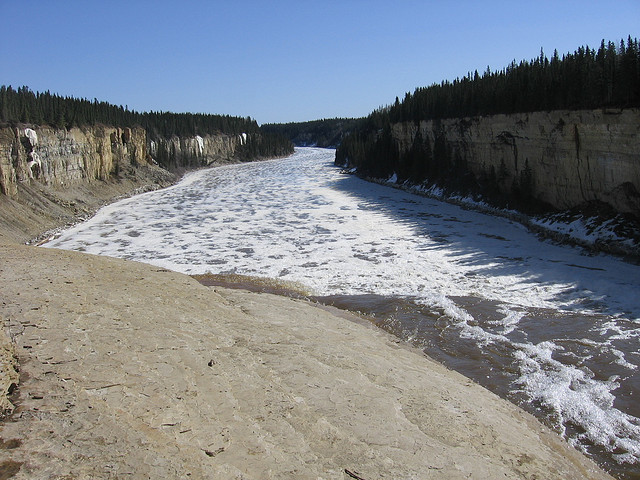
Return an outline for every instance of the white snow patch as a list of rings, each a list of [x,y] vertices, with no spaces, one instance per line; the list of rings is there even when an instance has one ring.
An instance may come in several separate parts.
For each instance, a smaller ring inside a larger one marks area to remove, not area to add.
[[[37,134],[33,129],[27,128],[26,128],[24,132],[25,135],[29,140],[32,147],[36,146],[38,143],[38,139]]]
[[[203,154],[204,148],[204,141],[202,137],[198,135],[196,135],[195,139],[196,139],[198,146],[198,154],[201,155]]]
[[[29,156],[31,160],[26,164],[29,168],[29,174],[30,178],[33,178],[34,176],[34,167],[38,166],[38,168],[35,172],[38,173],[41,171],[42,167],[41,161],[38,154],[35,152],[31,152]]]

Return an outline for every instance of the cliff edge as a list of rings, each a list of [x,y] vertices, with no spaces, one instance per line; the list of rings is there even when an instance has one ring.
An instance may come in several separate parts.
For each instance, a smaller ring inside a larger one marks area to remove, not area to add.
[[[418,124],[394,124],[392,130],[401,157],[415,145],[417,136],[423,142],[432,145],[441,158],[434,158],[443,169],[456,168],[462,173],[470,173],[483,190],[496,190],[508,196],[518,189],[520,194],[559,210],[566,210],[594,201],[608,204],[617,212],[630,213],[640,218],[640,109],[604,110],[558,111],[423,121]],[[442,152],[438,152],[436,147],[440,142],[444,147]],[[401,171],[412,167],[400,164]]]

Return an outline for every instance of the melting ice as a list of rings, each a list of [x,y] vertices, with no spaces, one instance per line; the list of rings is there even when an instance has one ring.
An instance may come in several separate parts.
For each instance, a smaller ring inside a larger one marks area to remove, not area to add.
[[[446,318],[446,331],[471,342],[482,353],[499,346],[507,351],[501,368],[506,373],[510,389],[541,410],[580,449],[595,445],[617,461],[632,465],[640,464],[640,412],[632,399],[639,393],[640,335],[640,267],[604,255],[590,256],[578,249],[541,241],[519,224],[344,175],[333,164],[334,150],[305,148],[286,159],[219,167],[190,173],[174,187],[133,197],[101,209],[95,217],[62,233],[46,246],[138,260],[185,273],[232,273],[284,279],[304,284],[318,295],[377,295],[408,298]],[[478,299],[495,307],[485,319],[469,303],[460,299]]]

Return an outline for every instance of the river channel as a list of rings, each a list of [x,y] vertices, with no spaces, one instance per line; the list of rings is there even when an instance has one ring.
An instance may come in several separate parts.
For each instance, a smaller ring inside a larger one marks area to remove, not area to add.
[[[316,299],[368,315],[376,324],[423,349],[426,353],[530,411],[617,476],[640,479],[640,300],[640,267],[611,256],[589,254],[581,249],[542,240],[519,224],[343,174],[333,164],[334,150],[301,148],[285,159],[225,166],[190,173],[174,187],[133,197],[102,208],[94,218],[63,232],[45,246],[137,260],[189,274],[237,274],[291,282]]]

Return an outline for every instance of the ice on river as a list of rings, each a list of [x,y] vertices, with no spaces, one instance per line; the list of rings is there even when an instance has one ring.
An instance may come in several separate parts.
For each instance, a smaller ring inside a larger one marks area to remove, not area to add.
[[[618,461],[640,462],[640,424],[630,410],[615,408],[616,390],[638,395],[637,367],[640,363],[640,301],[640,268],[607,255],[589,256],[579,249],[541,241],[519,224],[341,174],[333,164],[334,150],[303,148],[287,159],[227,166],[190,173],[174,187],[133,197],[101,209],[95,217],[66,231],[46,245],[142,261],[185,273],[236,273],[301,282],[317,294],[372,294],[408,297],[445,314],[457,334],[474,339],[480,350],[492,344],[508,344],[511,352],[505,369],[516,369],[512,387],[551,412],[561,429],[568,424],[578,425],[570,438],[579,445],[590,441],[614,453]],[[474,297],[498,303],[495,318],[482,324],[457,298]],[[540,310],[558,312],[555,323],[570,317],[575,324],[551,328],[548,337],[540,338],[541,322],[524,321]],[[614,367],[600,368],[586,362],[595,355]]]

